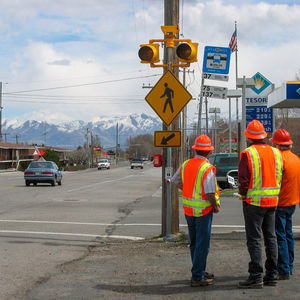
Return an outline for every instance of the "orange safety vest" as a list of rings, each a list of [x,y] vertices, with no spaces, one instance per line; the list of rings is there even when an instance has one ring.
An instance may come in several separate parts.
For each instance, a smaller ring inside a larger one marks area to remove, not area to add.
[[[206,195],[204,192],[204,182],[208,174],[212,169],[216,175],[216,168],[207,161],[200,158],[196,157],[186,161],[182,165],[180,171],[183,185],[182,192],[182,197],[183,207],[185,215],[198,217],[203,216],[209,213],[213,208],[209,200],[208,201]],[[216,192],[215,196],[218,204],[220,204],[219,197],[219,190],[216,179]]]
[[[241,156],[244,152],[247,155],[249,167],[250,167],[251,176],[249,186],[246,197],[246,202],[252,205],[264,207],[273,207],[277,206],[278,202],[278,196],[280,191],[280,187],[282,178],[282,171],[283,167],[282,158],[279,150],[268,145],[264,144],[255,144],[242,151]]]
[[[282,207],[295,205],[300,203],[300,161],[299,157],[290,150],[280,150],[282,155],[283,163],[284,170],[279,198],[278,206]]]

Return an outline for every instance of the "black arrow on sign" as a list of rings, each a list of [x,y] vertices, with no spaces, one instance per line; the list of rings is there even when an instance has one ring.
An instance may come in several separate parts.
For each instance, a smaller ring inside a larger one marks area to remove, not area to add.
[[[176,136],[175,135],[173,132],[171,135],[167,137],[168,138],[163,137],[161,143],[163,145],[167,145],[168,141],[169,141]]]

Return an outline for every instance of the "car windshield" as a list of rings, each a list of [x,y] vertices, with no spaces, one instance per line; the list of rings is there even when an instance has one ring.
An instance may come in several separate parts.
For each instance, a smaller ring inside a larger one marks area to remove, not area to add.
[[[222,157],[220,158],[219,159],[218,165],[219,163],[219,165],[228,166],[238,165],[238,157]]]
[[[132,162],[142,162],[142,160],[140,159],[132,159]]]
[[[105,163],[109,161],[105,159],[104,159],[100,160],[99,159],[99,163]]]
[[[53,166],[51,162],[32,162],[29,166],[29,168],[53,168]]]

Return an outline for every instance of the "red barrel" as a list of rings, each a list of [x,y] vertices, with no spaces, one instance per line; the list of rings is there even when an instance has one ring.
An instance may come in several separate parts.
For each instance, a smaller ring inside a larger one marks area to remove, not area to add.
[[[162,155],[160,154],[155,154],[153,157],[153,163],[154,167],[161,167],[162,165]]]

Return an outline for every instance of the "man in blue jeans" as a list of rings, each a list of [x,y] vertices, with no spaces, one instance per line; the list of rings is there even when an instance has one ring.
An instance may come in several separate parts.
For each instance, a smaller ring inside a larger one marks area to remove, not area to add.
[[[275,226],[278,248],[278,280],[285,280],[289,279],[293,272],[294,252],[294,243],[292,227],[292,217],[295,211],[296,206],[300,201],[300,160],[298,156],[291,151],[293,142],[290,138],[290,135],[288,131],[284,129],[279,129],[275,131],[273,137],[269,140],[280,150],[282,157],[284,170],[279,197],[278,207],[277,208],[275,218]]]
[[[206,135],[200,135],[195,141],[194,150],[195,148],[195,157],[184,162],[174,175],[171,180],[175,184],[182,189],[182,199],[185,216],[188,225],[190,244],[190,251],[192,262],[192,271],[191,286],[193,287],[209,285],[213,283],[214,275],[206,272],[206,263],[210,245],[211,229],[213,214],[219,212],[220,208],[219,203],[219,191],[215,176],[216,172],[215,167],[210,164],[207,158],[210,153],[214,148],[211,144],[211,139]]]

